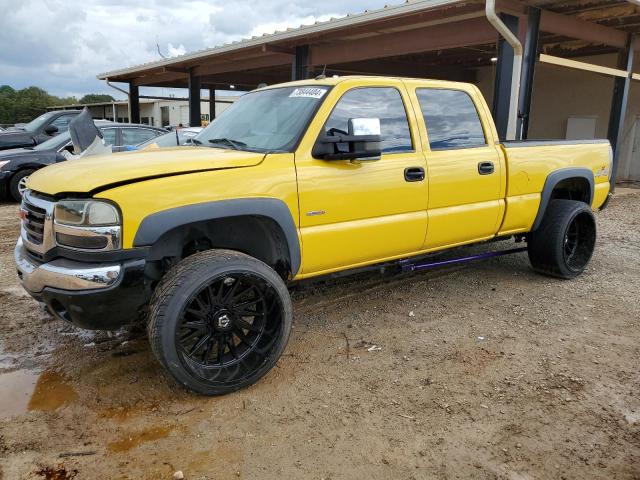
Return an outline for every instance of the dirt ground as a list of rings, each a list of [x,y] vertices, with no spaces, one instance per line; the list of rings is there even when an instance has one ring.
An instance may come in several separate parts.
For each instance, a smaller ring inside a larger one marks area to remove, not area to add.
[[[16,204],[0,204],[0,479],[169,479],[180,469],[187,479],[411,479],[444,478],[505,479],[640,479],[640,192],[616,196],[608,209],[598,214],[600,243],[588,271],[576,281],[561,281],[535,275],[524,253],[458,267],[406,275],[370,273],[301,287],[294,292],[295,326],[287,350],[275,369],[255,386],[221,398],[200,398],[166,382],[143,334],[134,332],[92,333],[52,320],[18,285],[11,256],[17,233]],[[505,242],[482,248],[509,247]]]

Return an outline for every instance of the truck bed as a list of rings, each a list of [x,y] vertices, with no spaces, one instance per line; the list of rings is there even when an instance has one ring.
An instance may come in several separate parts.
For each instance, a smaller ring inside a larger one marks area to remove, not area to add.
[[[593,176],[593,195],[591,205],[594,209],[600,208],[605,201],[609,190],[609,178],[611,169],[612,153],[608,140],[532,140],[528,141],[508,141],[500,144],[506,158],[507,172],[506,207],[505,217],[501,229],[501,234],[507,234],[528,231],[535,221],[544,192],[545,183],[550,175],[561,170],[590,170]]]

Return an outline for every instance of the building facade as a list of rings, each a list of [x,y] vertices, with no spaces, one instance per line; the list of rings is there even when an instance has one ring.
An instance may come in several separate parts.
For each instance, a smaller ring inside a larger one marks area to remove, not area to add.
[[[189,100],[171,99],[140,99],[140,114],[139,123],[160,127],[175,126],[181,125],[186,126],[190,125],[189,110]],[[88,107],[93,119],[104,119],[124,123],[130,123],[129,102],[125,101],[70,105],[62,105],[50,107],[46,110],[77,109]],[[239,96],[216,96],[215,105],[215,116],[218,116],[236,100]],[[211,103],[207,97],[201,100],[201,125],[206,125],[212,120],[211,111]]]

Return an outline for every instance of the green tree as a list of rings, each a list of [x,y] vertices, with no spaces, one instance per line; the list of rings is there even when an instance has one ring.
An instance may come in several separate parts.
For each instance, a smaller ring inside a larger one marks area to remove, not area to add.
[[[62,98],[51,95],[44,90],[34,86],[19,90],[16,90],[6,84],[0,87],[0,124],[5,124],[26,123],[45,112],[47,107],[58,105],[64,105],[77,104],[78,100],[74,97]]]
[[[16,91],[11,87],[7,85],[2,85],[0,88],[0,124],[10,124],[15,123],[15,103]]]
[[[84,96],[79,100],[79,104],[98,103],[111,102],[115,100],[111,95],[105,94],[88,94]]]

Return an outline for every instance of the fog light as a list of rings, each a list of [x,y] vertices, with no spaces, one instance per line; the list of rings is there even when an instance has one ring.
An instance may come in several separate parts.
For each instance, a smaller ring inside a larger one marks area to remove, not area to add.
[[[78,236],[61,233],[56,233],[56,240],[58,244],[74,248],[85,249],[104,249],[108,244],[108,240],[106,237],[94,236]]]

